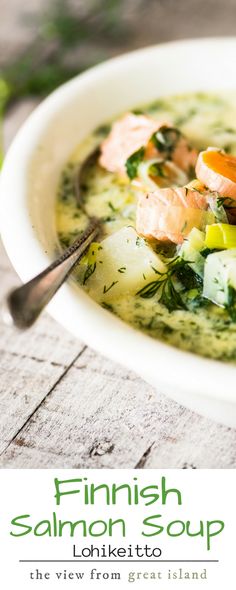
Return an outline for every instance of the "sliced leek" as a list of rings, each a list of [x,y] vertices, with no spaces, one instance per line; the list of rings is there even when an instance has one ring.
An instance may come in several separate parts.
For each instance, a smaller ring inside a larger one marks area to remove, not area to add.
[[[231,224],[218,223],[218,224],[206,225],[206,230],[205,247],[212,249],[227,249],[236,248],[236,226],[230,225]]]

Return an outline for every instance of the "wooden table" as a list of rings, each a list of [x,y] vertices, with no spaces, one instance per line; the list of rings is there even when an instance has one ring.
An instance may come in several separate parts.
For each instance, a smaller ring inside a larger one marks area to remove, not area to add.
[[[236,431],[207,420],[169,400],[138,377],[97,354],[73,337],[44,313],[35,327],[26,333],[19,333],[0,323],[0,466],[8,468],[198,468],[236,468]],[[9,144],[16,130],[35,105],[35,101],[28,100],[18,105],[8,115],[5,126],[6,143]],[[19,281],[1,245],[0,247],[0,298]]]

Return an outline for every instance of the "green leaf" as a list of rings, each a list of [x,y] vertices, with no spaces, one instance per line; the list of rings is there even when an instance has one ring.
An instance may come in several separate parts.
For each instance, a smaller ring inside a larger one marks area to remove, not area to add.
[[[142,147],[141,148],[132,154],[127,160],[125,164],[127,173],[129,177],[131,180],[137,177],[138,171],[138,167],[142,160],[143,160],[145,149],[146,148]]]

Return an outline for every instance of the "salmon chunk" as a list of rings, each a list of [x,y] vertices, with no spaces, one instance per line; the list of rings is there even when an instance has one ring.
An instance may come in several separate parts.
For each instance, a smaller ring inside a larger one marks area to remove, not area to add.
[[[207,194],[201,193],[194,189],[186,187],[174,188],[159,189],[148,194],[140,194],[137,207],[136,222],[136,229],[139,234],[149,239],[154,239],[162,241],[170,241],[180,245],[193,227],[203,229],[205,225],[213,223],[215,219],[213,213],[207,211],[208,205],[207,198]]]
[[[198,157],[196,168],[196,172],[197,178],[211,190],[217,192],[224,197],[229,197],[236,200],[236,157],[229,155],[222,151],[210,149],[201,152]]]
[[[195,166],[198,154],[196,150],[191,147],[186,139],[179,130],[172,127],[169,123],[162,121],[158,121],[147,116],[127,113],[123,118],[115,122],[109,135],[103,142],[101,146],[101,154],[99,162],[101,166],[110,171],[125,175],[126,173],[126,162],[129,157],[140,149],[145,147],[144,160],[159,158],[161,160],[171,160],[183,171],[188,172]]]
[[[159,122],[156,120],[143,115],[137,115],[130,113],[128,113],[113,124],[111,132],[101,145],[101,154],[99,162],[101,166],[111,172],[117,172],[123,175],[126,174],[126,170],[125,165],[126,161],[131,155],[142,147],[146,146],[154,132],[163,124],[163,121]]]
[[[179,168],[188,173],[190,170],[195,168],[198,156],[198,153],[196,149],[191,147],[184,136],[181,136],[175,147],[172,154],[172,158],[174,162]]]

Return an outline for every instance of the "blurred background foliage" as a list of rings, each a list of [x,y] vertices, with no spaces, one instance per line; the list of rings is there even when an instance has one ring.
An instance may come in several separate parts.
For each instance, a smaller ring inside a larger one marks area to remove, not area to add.
[[[164,41],[186,37],[195,37],[213,35],[235,35],[236,9],[236,0],[171,0],[23,0],[1,0],[0,41],[0,120],[6,109],[17,100],[29,96],[43,97],[60,84],[87,68],[107,58],[135,48]]]
[[[133,20],[125,8],[126,0],[90,0],[83,2],[74,3],[69,0],[50,0],[40,13],[25,15],[27,27],[35,30],[35,36],[18,55],[15,55],[1,64],[0,95],[0,106],[1,110],[9,103],[17,98],[27,95],[44,96],[61,83],[90,66],[103,60],[111,53],[110,49],[118,45],[121,51],[123,45],[130,46],[134,32]],[[141,14],[145,8],[146,0],[136,0],[136,3],[130,3],[130,11],[138,8]],[[24,7],[22,7],[21,18],[24,14]]]
[[[88,67],[109,57],[133,48],[170,39],[221,34],[235,34],[236,0],[230,0],[188,0],[23,0],[1,0],[0,41],[0,109],[17,98],[27,95],[44,96],[59,84]]]

